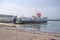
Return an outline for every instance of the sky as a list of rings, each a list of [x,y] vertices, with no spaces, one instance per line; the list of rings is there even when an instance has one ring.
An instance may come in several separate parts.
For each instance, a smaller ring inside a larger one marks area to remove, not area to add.
[[[14,15],[19,16],[17,17],[25,16],[26,17],[30,17],[36,14],[36,10],[41,13],[42,18],[43,17],[47,17],[51,19],[60,19],[60,0],[0,0],[0,14]]]

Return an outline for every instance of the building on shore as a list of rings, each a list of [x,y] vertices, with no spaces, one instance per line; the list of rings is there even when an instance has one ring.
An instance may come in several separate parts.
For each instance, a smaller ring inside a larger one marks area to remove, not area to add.
[[[8,15],[0,14],[0,22],[10,22],[8,23],[13,22],[15,16],[11,15]]]

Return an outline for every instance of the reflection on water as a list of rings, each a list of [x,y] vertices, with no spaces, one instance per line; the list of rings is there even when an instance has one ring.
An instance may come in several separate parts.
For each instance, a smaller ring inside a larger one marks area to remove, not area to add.
[[[19,30],[35,30],[47,32],[58,33],[60,33],[60,22],[59,21],[55,22],[57,21],[53,21],[51,22],[40,24],[24,24],[16,25],[16,28]]]

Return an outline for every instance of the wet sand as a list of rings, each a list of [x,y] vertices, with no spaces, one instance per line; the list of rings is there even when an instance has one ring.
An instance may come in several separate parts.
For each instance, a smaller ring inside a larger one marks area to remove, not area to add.
[[[55,39],[56,40],[60,40],[60,34],[54,34],[45,32],[35,31],[30,31],[18,30],[14,27],[10,27],[0,26],[0,40],[51,40]]]

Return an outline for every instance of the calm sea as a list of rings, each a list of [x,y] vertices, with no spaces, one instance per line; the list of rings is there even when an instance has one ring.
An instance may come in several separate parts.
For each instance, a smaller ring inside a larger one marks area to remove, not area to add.
[[[34,30],[47,32],[56,33],[60,33],[60,21],[48,21],[47,23],[37,24],[21,24],[16,26],[17,29],[20,30]]]

